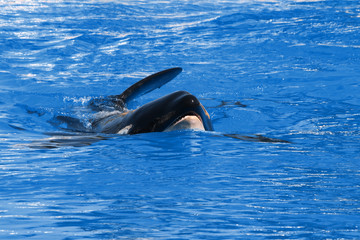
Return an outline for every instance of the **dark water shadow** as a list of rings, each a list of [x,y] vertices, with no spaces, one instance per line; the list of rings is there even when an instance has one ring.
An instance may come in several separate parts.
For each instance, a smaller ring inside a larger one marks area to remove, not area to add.
[[[273,143],[293,143],[291,142],[286,140],[274,138],[267,137],[260,135],[257,134],[252,136],[236,134],[223,134],[223,136],[232,138],[244,141],[253,142]]]
[[[111,135],[107,136],[103,134],[78,133],[64,133],[58,132],[60,133],[45,133],[50,136],[47,138],[32,141],[31,143],[24,145],[34,149],[51,149],[63,147],[83,147],[91,145],[99,141],[104,140],[111,138]]]
[[[51,149],[65,147],[82,147],[89,146],[95,143],[100,141],[110,139],[119,136],[119,134],[108,134],[88,133],[76,132],[78,133],[54,132],[50,133],[44,133],[50,137],[33,141],[30,143],[21,146],[26,146],[30,148],[37,149]],[[256,135],[250,136],[251,135],[229,134],[221,134],[217,133],[213,136],[220,137],[227,137],[235,139],[242,141],[250,142],[273,143],[283,143],[288,144],[292,142],[286,140],[268,137],[260,135]],[[181,134],[181,131],[178,132]]]

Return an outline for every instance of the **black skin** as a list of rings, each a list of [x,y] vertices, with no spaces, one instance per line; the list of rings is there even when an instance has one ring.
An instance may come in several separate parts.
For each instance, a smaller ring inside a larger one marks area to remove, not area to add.
[[[213,131],[213,127],[209,115],[196,97],[185,91],[177,91],[155,100],[144,105],[135,110],[125,114],[120,113],[108,116],[104,118],[96,120],[92,123],[93,129],[95,132],[99,132],[111,134],[117,133],[124,128],[128,127],[127,134],[135,134],[153,132],[162,132],[184,116],[193,115],[198,117],[202,122],[205,130],[209,131]]]

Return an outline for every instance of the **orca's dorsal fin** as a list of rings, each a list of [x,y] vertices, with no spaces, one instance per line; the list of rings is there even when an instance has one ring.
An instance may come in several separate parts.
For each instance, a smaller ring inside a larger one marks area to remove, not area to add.
[[[121,105],[126,105],[126,103],[134,99],[139,96],[143,95],[152,91],[159,88],[173,79],[180,73],[182,72],[182,68],[178,67],[174,67],[176,68],[171,68],[148,76],[127,88],[122,94],[109,96],[112,101],[116,104],[120,105],[120,107],[124,107]]]

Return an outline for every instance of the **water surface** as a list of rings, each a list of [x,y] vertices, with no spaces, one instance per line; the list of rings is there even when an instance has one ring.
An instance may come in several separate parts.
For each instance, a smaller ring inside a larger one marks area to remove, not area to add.
[[[40,1],[1,2],[0,13],[0,212],[0,239],[358,239],[360,217],[360,157],[359,131],[360,109],[360,67],[360,4],[356,1],[277,0],[269,1]],[[212,117],[216,133],[186,131],[165,133],[153,133],[129,136],[113,136],[83,147],[64,146],[52,149],[39,149],[28,147],[31,143],[48,137],[47,132],[61,131],[50,123],[55,116],[64,115],[80,118],[86,124],[91,116],[86,107],[90,99],[119,93],[138,80],[157,71],[179,66],[185,71],[164,87],[138,99],[129,107],[133,108],[176,90],[186,90],[198,97]],[[257,135],[286,140],[292,144],[245,141],[228,137],[222,134]]]

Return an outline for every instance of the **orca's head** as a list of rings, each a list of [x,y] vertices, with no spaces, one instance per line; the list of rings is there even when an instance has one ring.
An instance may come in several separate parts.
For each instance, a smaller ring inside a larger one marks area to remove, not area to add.
[[[196,97],[185,91],[178,91],[148,103],[133,111],[126,115],[124,122],[126,126],[129,126],[128,130],[128,134],[134,134],[150,132],[157,132],[177,130],[188,129],[197,129],[201,130],[212,131],[213,127],[208,113]]]

